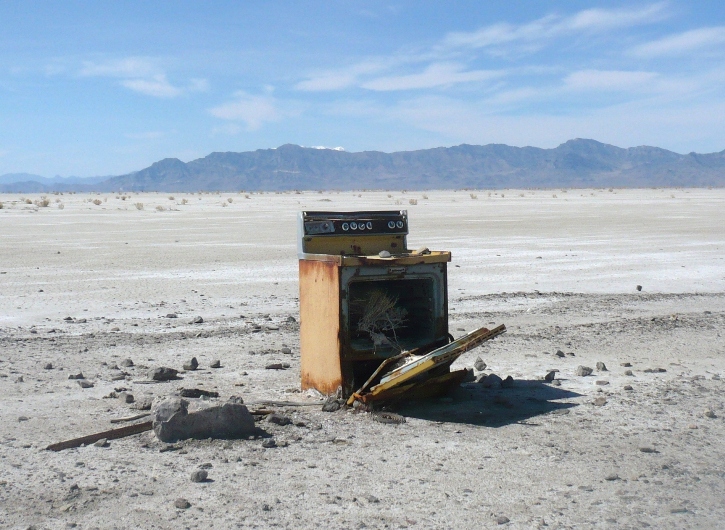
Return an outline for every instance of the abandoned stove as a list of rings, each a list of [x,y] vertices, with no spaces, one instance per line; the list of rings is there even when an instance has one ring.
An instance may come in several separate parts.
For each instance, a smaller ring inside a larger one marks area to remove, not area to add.
[[[406,398],[440,394],[461,382],[466,374],[466,370],[450,371],[450,365],[464,352],[504,332],[504,325],[491,330],[482,327],[454,341],[448,330],[447,281],[447,264],[451,259],[450,251],[431,251],[425,248],[412,251],[407,248],[408,216],[405,211],[317,212],[305,211],[299,213],[298,238],[302,389],[314,388],[325,394],[341,392],[351,405],[355,400],[366,402],[394,400],[404,394]]]

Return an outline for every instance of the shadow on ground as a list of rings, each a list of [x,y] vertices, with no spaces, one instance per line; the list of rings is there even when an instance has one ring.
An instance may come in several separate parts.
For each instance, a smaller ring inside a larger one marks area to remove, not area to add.
[[[414,403],[399,403],[394,409],[403,416],[438,422],[467,424],[492,427],[500,427],[514,423],[537,425],[536,418],[545,414],[567,414],[570,408],[577,406],[575,403],[559,402],[553,400],[567,399],[581,396],[581,394],[556,387],[539,380],[517,380],[511,388],[487,389],[478,384],[464,384],[447,397],[419,400]]]

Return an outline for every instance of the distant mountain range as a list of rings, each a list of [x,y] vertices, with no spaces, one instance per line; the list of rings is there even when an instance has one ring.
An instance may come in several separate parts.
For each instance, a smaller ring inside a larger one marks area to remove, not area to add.
[[[85,179],[46,179],[32,175],[8,175],[0,176],[0,192],[101,191],[162,191],[166,192],[286,190],[353,189],[453,189],[584,187],[725,187],[725,150],[718,153],[682,155],[659,148],[643,146],[625,149],[587,139],[574,139],[552,149],[492,144],[484,146],[468,145],[389,153],[370,151],[353,153],[334,149],[308,148],[287,144],[275,149],[266,149],[249,152],[218,152],[186,163],[174,158],[165,159],[139,171],[120,176]]]

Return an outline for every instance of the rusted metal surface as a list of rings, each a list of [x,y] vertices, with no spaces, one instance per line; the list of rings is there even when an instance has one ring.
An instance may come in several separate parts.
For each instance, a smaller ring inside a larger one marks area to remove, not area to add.
[[[339,266],[353,267],[358,266],[385,266],[390,267],[432,263],[445,263],[451,261],[451,253],[447,251],[432,251],[428,254],[418,254],[402,249],[397,252],[391,252],[391,256],[387,258],[382,258],[376,253],[369,255],[317,254],[316,253],[302,254],[305,260],[334,262]]]
[[[78,447],[96,442],[102,439],[112,440],[138,434],[152,429],[152,421],[140,423],[101,432],[78,438],[73,439],[50,445],[45,449],[53,451],[60,451],[65,449]]]
[[[325,394],[333,394],[342,383],[339,334],[340,322],[339,269],[334,262],[299,260],[301,381],[302,389],[314,388]]]

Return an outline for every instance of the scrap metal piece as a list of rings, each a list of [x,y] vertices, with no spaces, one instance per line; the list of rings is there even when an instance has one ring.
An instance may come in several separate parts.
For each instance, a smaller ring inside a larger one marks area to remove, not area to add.
[[[101,432],[82,437],[72,439],[47,446],[46,450],[59,451],[70,448],[80,447],[81,445],[93,443],[104,438],[108,440],[117,439],[141,433],[152,429],[152,422],[148,421],[140,423]]]

